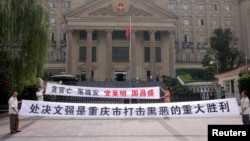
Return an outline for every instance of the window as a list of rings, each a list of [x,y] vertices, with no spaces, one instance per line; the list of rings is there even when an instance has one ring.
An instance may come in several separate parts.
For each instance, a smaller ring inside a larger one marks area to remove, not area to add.
[[[228,11],[231,11],[231,5],[230,4],[226,4],[225,8],[227,12]]]
[[[48,61],[54,61],[53,56],[53,52],[49,52],[48,55]]]
[[[158,30],[155,34],[155,39],[156,41],[160,41],[161,39],[161,34]]]
[[[51,36],[51,41],[54,41],[54,33],[52,31]]]
[[[184,5],[183,3],[183,10],[189,10],[189,4],[185,3]]]
[[[54,1],[50,1],[49,4],[49,8],[55,8],[56,5]]]
[[[55,53],[55,60],[58,61],[60,60],[60,53],[56,52],[58,53]]]
[[[202,34],[198,35],[198,42],[203,43],[205,42],[205,38],[204,35],[200,35]]]
[[[87,40],[87,32],[85,30],[81,30],[79,33],[79,39],[82,40]],[[97,34],[95,30],[92,34],[92,40],[97,40]]]
[[[70,1],[65,1],[64,4],[64,8],[70,8]]]
[[[198,34],[197,36],[198,40],[197,47],[200,48],[204,48],[205,46],[205,35],[203,34]]]
[[[150,47],[144,47],[144,62],[150,62]]]
[[[161,47],[157,47],[155,48],[156,58],[156,62],[161,62]]]
[[[202,4],[198,4],[197,6],[197,10],[201,11],[202,9],[203,11],[203,5]]]
[[[97,58],[97,48],[96,47],[92,47],[92,62],[96,62]]]
[[[112,40],[116,40],[120,41],[127,40],[125,34],[126,36],[126,31],[114,31],[112,34]]]
[[[80,34],[79,37],[80,35],[79,39],[82,40],[87,40],[87,35],[86,31],[82,30],[81,30],[79,34]]]
[[[218,8],[217,4],[212,4],[211,7],[212,11],[217,11],[218,9]]]
[[[92,40],[97,40],[97,31],[94,31],[92,34]]]
[[[175,6],[174,3],[169,3],[168,8],[170,10],[175,10]]]
[[[63,34],[63,41],[67,42],[66,41],[66,36],[67,38],[66,33],[65,31]]]
[[[212,26],[217,26],[218,24],[218,20],[217,19],[213,19],[212,22]]]
[[[63,61],[66,61],[66,55],[67,55],[65,51],[63,54]]]
[[[186,53],[186,62],[190,62],[191,60],[191,54],[190,53]]]
[[[232,24],[232,20],[226,20],[226,26],[231,26]]]
[[[149,41],[150,39],[150,35],[148,31],[144,31],[143,34],[143,40],[145,41]],[[155,39],[156,41],[160,41],[161,39],[161,32],[157,31],[156,33],[155,31]]]
[[[203,19],[199,19],[198,22],[198,26],[203,26],[204,24],[204,23]]]
[[[129,47],[112,47],[112,62],[129,62]]]
[[[183,24],[185,25],[189,25],[190,23],[189,19],[184,19]]]
[[[150,37],[148,31],[144,31],[143,33],[143,37],[144,41],[149,41],[150,39]]]
[[[50,17],[50,23],[53,24],[55,23],[55,18],[54,17]]]
[[[226,93],[234,93],[234,83],[235,85],[234,80],[226,80],[228,81],[224,81],[224,86],[226,87],[224,87],[226,91]]]
[[[79,50],[79,61],[82,62],[86,62],[86,53],[87,55],[86,47],[82,47],[82,45]]]
[[[190,34],[185,34],[184,37],[184,42],[190,42],[191,41],[191,37]]]
[[[206,55],[206,53],[203,53],[201,52],[198,58],[200,58],[197,60],[202,61]]]

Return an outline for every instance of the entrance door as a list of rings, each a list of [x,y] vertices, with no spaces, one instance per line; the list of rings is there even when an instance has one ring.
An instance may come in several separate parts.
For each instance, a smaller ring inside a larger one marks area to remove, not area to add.
[[[117,74],[117,78],[116,81],[124,81],[124,74]]]
[[[126,71],[115,71],[114,74],[114,80],[117,81],[126,81],[127,73]]]

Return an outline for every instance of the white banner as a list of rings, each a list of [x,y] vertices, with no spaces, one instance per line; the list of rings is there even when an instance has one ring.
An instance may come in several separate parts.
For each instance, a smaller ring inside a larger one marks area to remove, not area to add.
[[[42,116],[65,117],[92,118],[142,118],[173,117],[179,117],[188,116],[193,117],[197,116],[201,117],[214,116],[218,116],[239,115],[239,107],[237,102],[235,98],[230,98],[226,99],[209,100],[201,101],[183,102],[161,103],[139,104],[97,104],[75,103],[68,103],[52,102],[40,101],[22,100],[22,104],[20,112],[20,115],[35,116]]]
[[[122,88],[111,88],[91,87],[76,86],[66,85],[62,85],[55,83],[47,83],[46,88],[46,92],[44,92],[48,95],[52,95],[71,96],[86,97],[105,98],[126,98],[131,99],[129,98],[138,99],[159,99],[160,97],[160,88],[158,87],[142,87]]]

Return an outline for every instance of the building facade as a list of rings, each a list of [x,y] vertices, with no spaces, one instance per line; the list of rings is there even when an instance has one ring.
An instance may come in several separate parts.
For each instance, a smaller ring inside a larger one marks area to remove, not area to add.
[[[230,27],[240,41],[236,42],[232,46],[241,50],[245,53],[246,59],[250,57],[250,33],[249,16],[246,14],[249,13],[250,1],[246,0],[147,0],[51,0],[45,0],[50,11],[51,33],[51,46],[48,58],[48,62],[45,67],[47,72],[57,73],[64,72],[77,76],[83,81],[93,80],[96,81],[123,81],[139,79],[145,81],[149,79],[158,80],[162,79],[162,75],[175,77],[175,70],[179,68],[202,68],[201,61],[210,48],[209,39],[212,34],[213,30],[219,27]],[[129,40],[125,37],[129,24],[131,18],[131,31]]]

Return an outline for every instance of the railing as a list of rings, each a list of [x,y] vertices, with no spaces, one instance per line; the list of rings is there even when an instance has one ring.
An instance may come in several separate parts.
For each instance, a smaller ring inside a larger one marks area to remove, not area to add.
[[[173,93],[171,97],[171,101],[174,102],[190,101],[208,100],[215,99],[216,97],[215,93],[214,92],[208,93],[200,93],[196,92],[198,93],[187,93],[185,94]]]
[[[197,48],[208,48],[208,44],[204,42],[197,42]]]
[[[60,40],[60,46],[62,47],[66,47],[66,41],[62,40],[61,42]]]
[[[183,42],[183,48],[193,48],[193,42]]]

